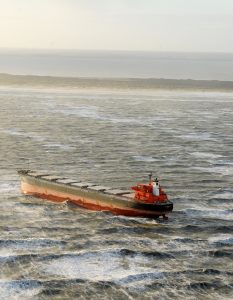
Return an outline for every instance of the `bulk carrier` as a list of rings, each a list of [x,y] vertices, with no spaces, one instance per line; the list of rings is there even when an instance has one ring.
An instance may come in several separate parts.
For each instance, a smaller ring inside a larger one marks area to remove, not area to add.
[[[160,185],[157,179],[153,182],[151,173],[149,176],[149,184],[138,184],[135,186],[131,187],[131,191],[121,189],[117,189],[93,184],[88,182],[82,182],[78,180],[65,178],[61,176],[52,175],[47,172],[42,172],[27,170],[19,170],[18,173],[21,179],[21,187],[22,193],[57,202],[65,202],[72,203],[87,209],[99,211],[109,211],[116,215],[120,215],[136,217],[140,217],[157,218],[161,216],[165,219],[167,219],[167,215],[173,210],[173,203],[169,201],[166,194]]]

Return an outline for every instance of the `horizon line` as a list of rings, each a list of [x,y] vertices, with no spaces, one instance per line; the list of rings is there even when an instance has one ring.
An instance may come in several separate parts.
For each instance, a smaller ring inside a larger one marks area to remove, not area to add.
[[[103,52],[108,53],[106,52],[113,53],[165,53],[170,54],[168,53],[187,54],[233,54],[233,52],[219,51],[210,51],[212,52],[204,51],[188,51],[168,50],[139,50],[113,49],[88,49],[68,48],[27,48],[19,47],[15,48],[9,47],[0,47],[0,52],[3,51],[13,51],[38,52],[46,52],[44,51],[53,52],[63,52],[61,51],[68,52]]]

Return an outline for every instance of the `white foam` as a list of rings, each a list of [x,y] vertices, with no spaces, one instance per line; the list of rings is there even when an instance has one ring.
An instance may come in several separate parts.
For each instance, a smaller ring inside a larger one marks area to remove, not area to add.
[[[24,281],[20,281],[15,280],[11,281],[4,280],[0,280],[0,293],[1,299],[9,299],[13,300],[28,299],[34,299],[36,298],[34,297],[40,293],[42,288],[36,282],[32,281],[31,282],[26,280]]]
[[[196,215],[201,216],[199,217],[204,217],[220,219],[227,220],[233,220],[233,212],[230,210],[226,210],[215,208],[213,208],[201,207],[199,205],[198,209],[194,208],[185,209],[186,213],[191,216]]]
[[[39,142],[44,141],[44,137],[39,136],[33,133],[21,131],[23,130],[16,128],[11,128],[9,129],[3,130],[3,132],[11,135],[21,136],[26,137]]]
[[[205,132],[203,133],[190,133],[178,136],[179,137],[185,139],[197,141],[195,140],[201,140],[205,141],[206,140],[217,140],[213,138],[210,133]]]
[[[67,150],[71,150],[73,147],[72,146],[58,143],[54,143],[50,142],[52,143],[47,143],[43,145],[44,147],[58,149]]]
[[[191,152],[193,153],[189,153],[193,156],[197,158],[210,159],[214,159],[222,157],[222,155],[215,154],[211,153],[201,152]]]
[[[145,267],[145,263],[148,263],[148,259],[141,256],[127,257],[127,261],[123,256],[116,254],[113,252],[100,251],[102,252],[95,252],[83,254],[78,255],[74,257],[67,257],[56,259],[42,267],[44,272],[60,276],[71,279],[77,278],[82,279],[87,279],[95,281],[107,281],[109,280],[118,282],[128,276],[137,276],[137,274],[148,273],[148,267]]]
[[[17,254],[14,252],[13,253],[13,249],[9,249],[4,248],[0,249],[0,258],[5,259],[7,259],[11,257],[13,257]]]
[[[60,105],[53,111],[67,115],[75,115],[84,118],[97,119],[101,119],[101,117],[98,111],[98,107],[92,105],[80,106],[74,106],[67,104],[65,105]]]
[[[132,157],[134,158],[133,159],[136,161],[151,162],[155,162],[156,160],[156,159],[150,156],[147,156],[137,155]]]
[[[61,241],[57,240],[42,238],[27,238],[27,239],[7,240],[4,241],[4,243],[2,243],[1,248],[2,248],[0,254],[2,253],[6,255],[8,250],[8,253],[14,250],[14,251],[18,251],[27,250],[27,251],[35,249],[49,248],[56,247],[60,245],[61,245]]]
[[[134,118],[128,118],[130,117],[124,118],[120,117],[116,117],[116,115],[106,115],[100,112],[98,107],[92,105],[80,106],[63,105],[58,108],[59,109],[52,110],[69,116],[74,115],[83,118],[87,118],[97,120],[107,121],[113,123],[117,123],[144,124],[146,120],[141,120],[141,121]]]
[[[194,169],[199,170],[203,172],[207,172],[213,174],[213,173],[220,174],[225,176],[229,175],[233,175],[233,166],[231,165],[223,165],[225,166],[220,166],[204,167],[192,167],[192,169]]]
[[[3,194],[15,194],[15,192],[18,192],[18,184],[14,182],[8,182],[0,181],[0,193]]]
[[[199,240],[195,238],[195,243],[190,236],[190,241],[188,236],[170,236],[172,235],[161,234],[159,238],[160,239],[154,240],[151,243],[150,248],[157,249],[162,252],[175,252],[179,253],[183,251],[190,251],[190,255],[192,255],[193,251],[199,251],[200,247],[204,247],[205,243],[205,241]]]
[[[221,193],[217,193],[214,195],[214,199],[232,199],[233,201],[233,192],[223,192]]]
[[[213,237],[211,237],[208,239],[209,243],[220,243],[226,245],[233,245],[233,235],[229,234],[223,234]]]

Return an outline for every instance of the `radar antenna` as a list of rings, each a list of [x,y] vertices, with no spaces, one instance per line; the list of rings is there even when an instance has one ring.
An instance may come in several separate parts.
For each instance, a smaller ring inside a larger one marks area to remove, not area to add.
[[[152,180],[152,177],[153,175],[151,171],[148,176],[149,176],[149,181],[151,184]]]

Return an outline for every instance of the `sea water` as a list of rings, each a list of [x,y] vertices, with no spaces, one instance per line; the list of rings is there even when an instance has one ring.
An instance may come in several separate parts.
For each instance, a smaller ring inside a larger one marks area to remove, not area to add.
[[[130,90],[50,89],[29,87],[14,88],[9,85],[0,89],[0,233],[0,291],[1,299],[203,299],[233,299],[233,190],[232,183],[233,169],[232,141],[233,131],[233,93],[168,90]],[[174,210],[166,222],[142,218],[129,218],[121,216],[114,216],[109,213],[89,211],[78,207],[69,206],[65,203],[57,204],[21,194],[19,178],[16,171],[21,168],[42,170],[68,177],[116,188],[127,188],[138,182],[146,182],[150,171],[158,178],[174,205]]]

